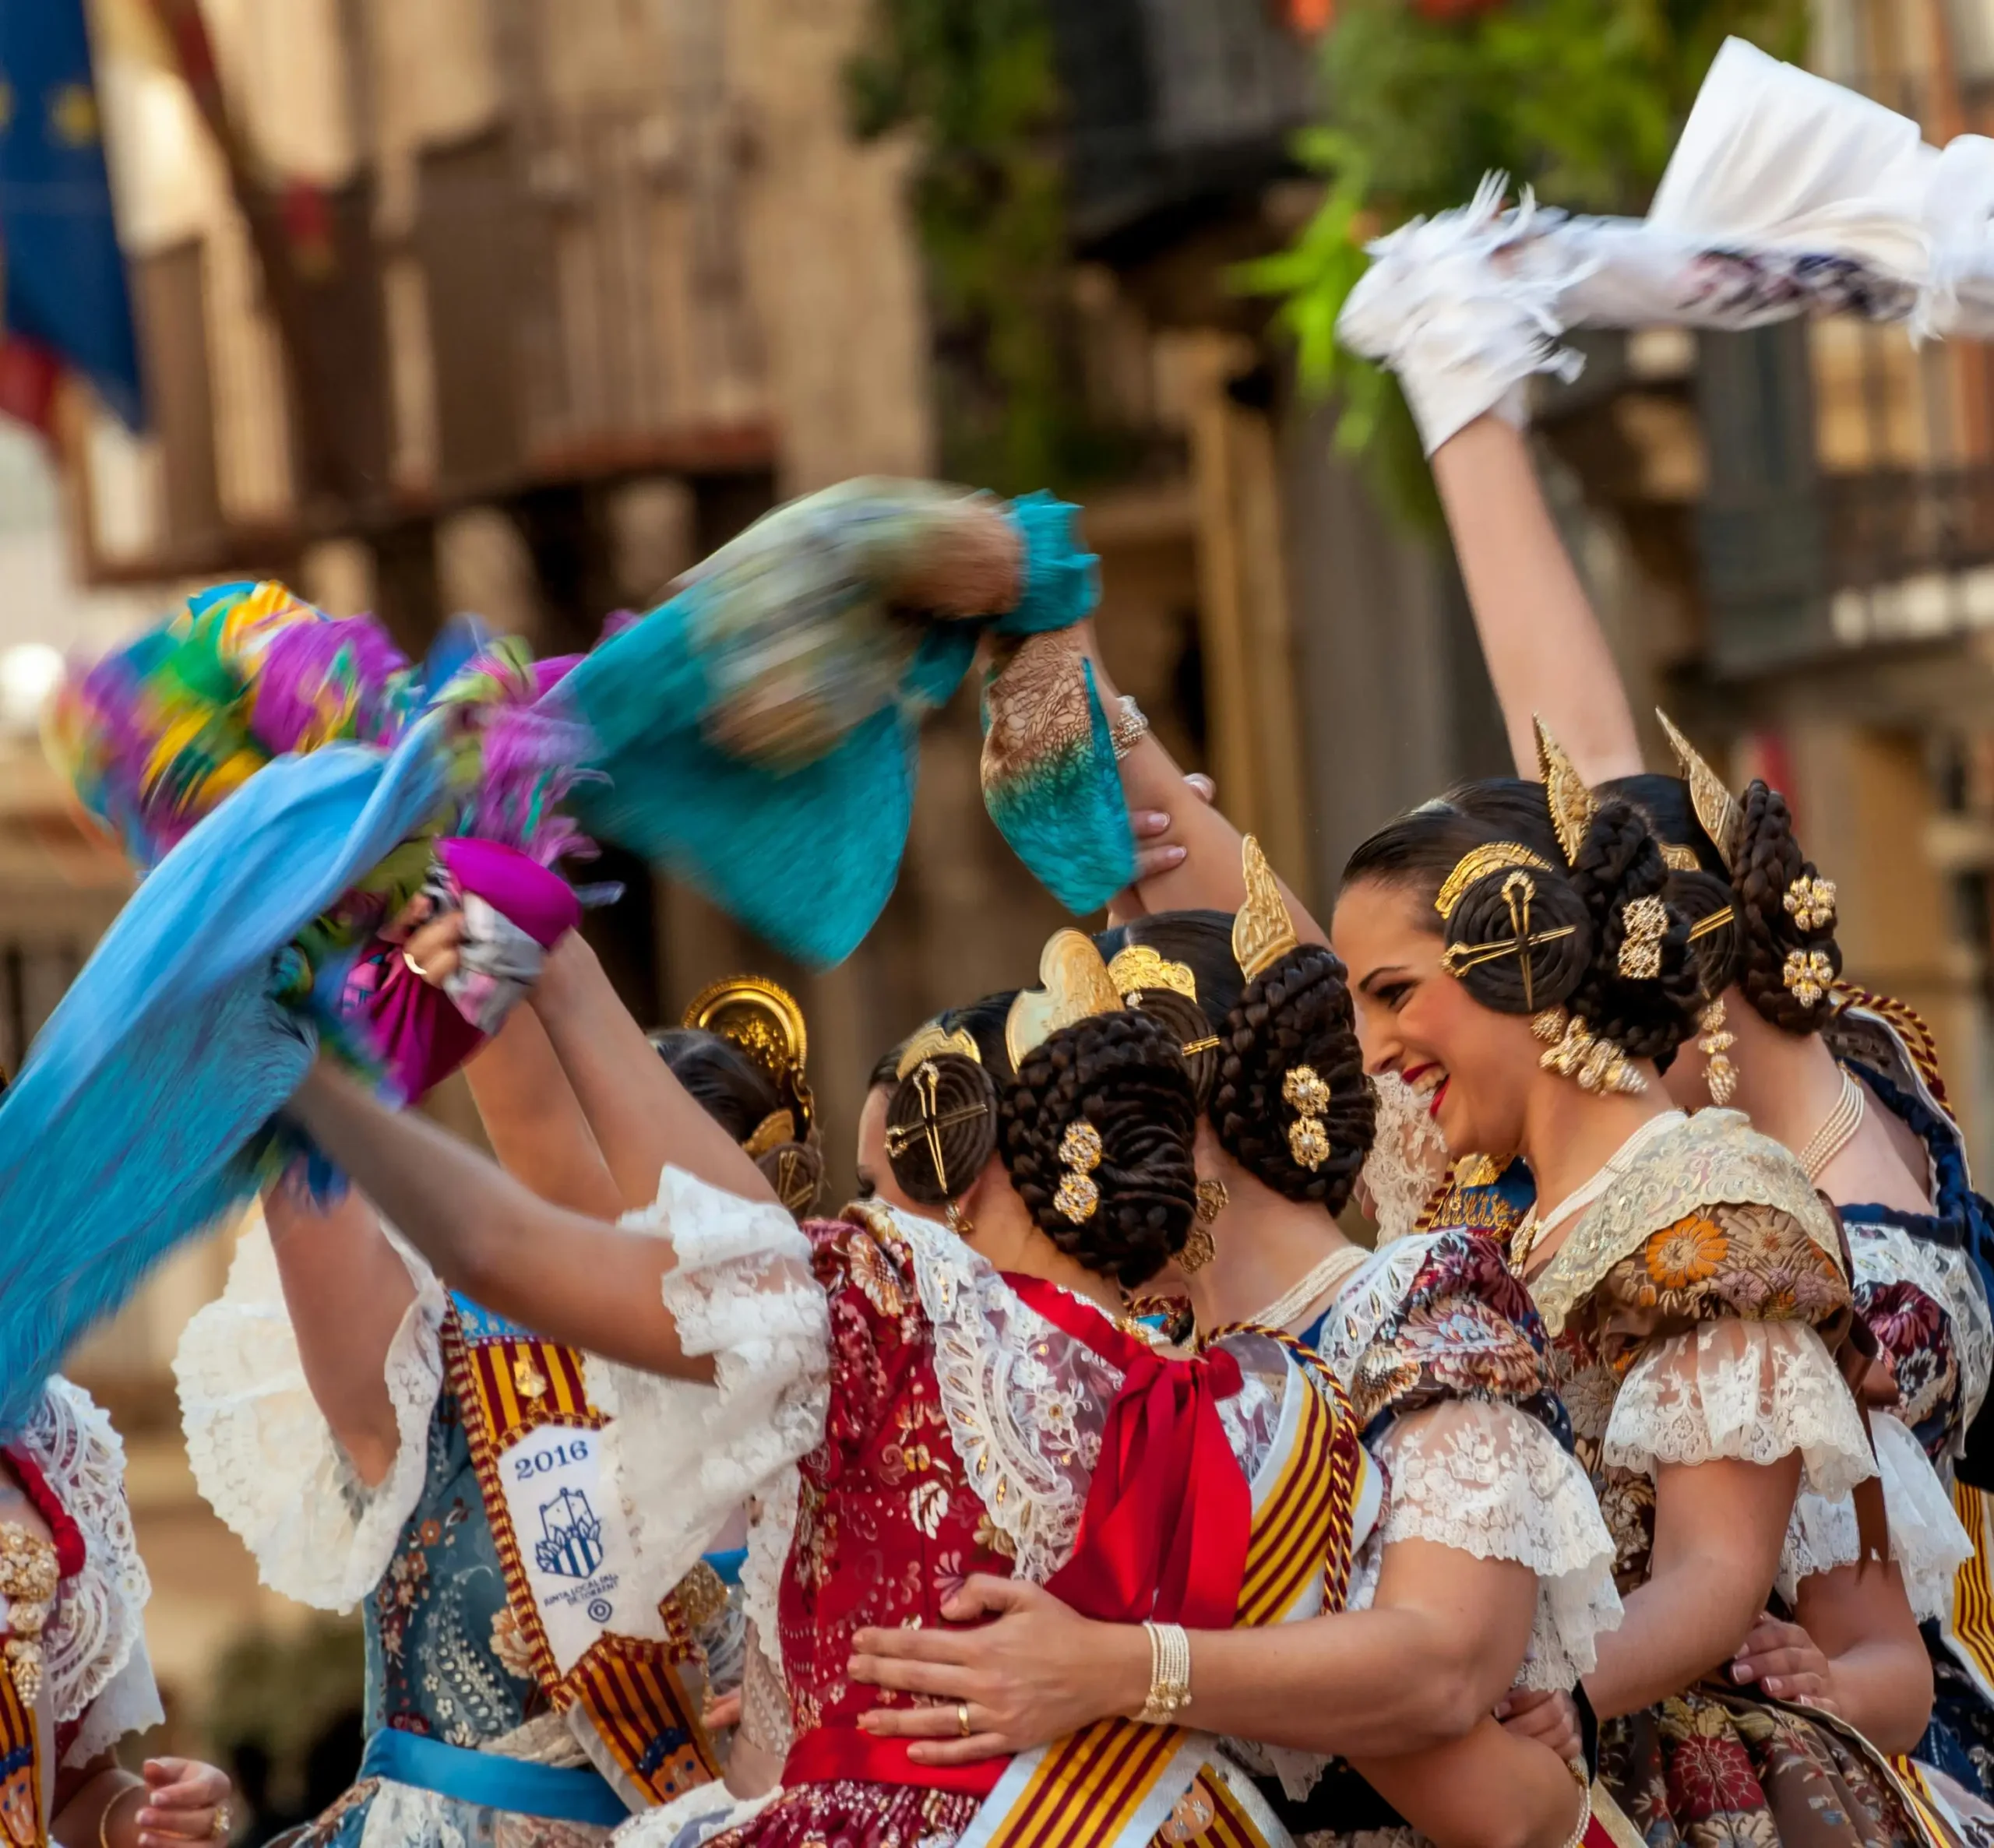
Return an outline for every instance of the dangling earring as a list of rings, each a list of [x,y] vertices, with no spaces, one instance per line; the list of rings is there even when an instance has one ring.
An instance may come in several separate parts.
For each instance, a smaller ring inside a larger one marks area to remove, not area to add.
[[[1699,1018],[1699,1049],[1706,1056],[1706,1082],[1712,1104],[1720,1108],[1727,1105],[1735,1092],[1739,1075],[1735,1065],[1728,1055],[1729,1048],[1735,1044],[1735,1036],[1726,1030],[1725,1002],[1721,995],[1705,1007]]]
[[[961,1238],[967,1240],[973,1235],[974,1230],[973,1222],[956,1202],[951,1201],[945,1206],[944,1221],[949,1230]]]
[[[1178,1255],[1178,1265],[1186,1273],[1195,1272],[1207,1265],[1215,1254],[1215,1243],[1210,1227],[1229,1204],[1229,1192],[1223,1181],[1216,1178],[1202,1179],[1196,1184],[1194,1223]]]

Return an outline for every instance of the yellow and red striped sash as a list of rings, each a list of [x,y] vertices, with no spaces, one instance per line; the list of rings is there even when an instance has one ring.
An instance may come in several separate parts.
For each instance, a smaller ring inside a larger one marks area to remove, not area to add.
[[[719,1776],[718,1763],[681,1670],[703,1670],[692,1626],[706,1613],[686,1608],[689,1579],[653,1610],[618,1609],[619,1554],[604,1539],[604,1522],[622,1520],[622,1510],[560,1488],[561,1468],[572,1455],[588,1457],[610,1420],[590,1403],[580,1353],[513,1331],[471,1332],[464,1318],[483,1316],[469,1304],[454,1304],[442,1327],[442,1351],[506,1580],[509,1604],[533,1664],[534,1676],[555,1712],[581,1711],[620,1772],[625,1800],[664,1802]],[[506,1480],[508,1468],[528,1484],[544,1463],[555,1491],[541,1512],[541,1533],[521,1536]],[[555,1572],[575,1586],[551,1628],[522,1547],[532,1546],[542,1579]]]
[[[1196,1840],[1221,1848],[1265,1848],[1281,1834],[1250,1787],[1236,1789],[1212,1760],[1210,1737],[1186,1729],[1118,1718],[1101,1721],[1052,1746],[1014,1758],[957,1848],[1139,1848],[1168,1824],[1171,1842]],[[1349,1580],[1367,1466],[1351,1409],[1335,1377],[1300,1346],[1275,1332],[1254,1328],[1224,1330],[1273,1339],[1289,1355],[1280,1431],[1253,1486],[1253,1519],[1237,1621],[1242,1625],[1295,1621],[1340,1607]]]
[[[39,1758],[39,1738],[33,1709],[21,1699],[11,1674],[0,1671],[0,1827],[4,1827],[6,1839],[17,1848],[47,1848],[48,1841]]]
[[[1971,1677],[1984,1697],[1994,1702],[1994,1572],[1989,1569],[1994,1563],[1994,1508],[1982,1491],[1956,1480],[1951,1487],[1955,1508],[1973,1543],[1974,1551],[1956,1573],[1953,1610],[1943,1630],[1950,1652]]]

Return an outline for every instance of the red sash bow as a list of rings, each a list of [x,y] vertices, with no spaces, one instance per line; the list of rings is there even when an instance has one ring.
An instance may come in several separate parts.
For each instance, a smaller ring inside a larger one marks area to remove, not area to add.
[[[1006,1280],[1028,1306],[1122,1370],[1124,1380],[1108,1413],[1072,1559],[1048,1582],[1047,1589],[1086,1616],[1126,1623],[1153,1619],[1201,1628],[1230,1629],[1238,1610],[1252,1523],[1252,1493],[1219,1417],[1218,1403],[1242,1389],[1238,1362],[1221,1348],[1192,1360],[1168,1358],[1055,1287],[1037,1280],[1009,1275]]]

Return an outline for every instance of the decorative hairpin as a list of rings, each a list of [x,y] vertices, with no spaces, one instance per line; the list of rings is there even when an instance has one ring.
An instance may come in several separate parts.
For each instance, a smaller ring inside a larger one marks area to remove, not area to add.
[[[1837,888],[1834,882],[1805,872],[1790,884],[1783,898],[1783,906],[1801,931],[1812,933],[1831,928],[1835,922],[1837,910]]]
[[[1785,958],[1782,972],[1783,984],[1802,1008],[1811,1009],[1825,997],[1834,979],[1834,967],[1827,952],[1819,949],[1792,949]]]
[[[1330,1088],[1311,1065],[1298,1065],[1287,1070],[1283,1080],[1282,1095],[1284,1101],[1297,1113],[1297,1120],[1288,1127],[1288,1139],[1291,1155],[1298,1165],[1314,1172],[1329,1158],[1330,1146],[1323,1118],[1331,1103]]]
[[[1657,709],[1657,716],[1675,756],[1681,773],[1689,787],[1692,807],[1700,825],[1716,848],[1728,871],[1735,871],[1746,825],[1742,808],[1724,783],[1665,713]]]
[[[1197,998],[1195,976],[1188,965],[1167,959],[1150,945],[1131,943],[1119,949],[1108,965],[1109,977],[1126,1006],[1136,1007],[1145,994],[1169,991],[1195,1002]]]
[[[806,1023],[801,1005],[788,991],[765,977],[744,973],[713,983],[696,996],[681,1018],[685,1028],[710,1032],[731,1042],[791,1101],[794,1118],[792,1140],[806,1139],[814,1118],[815,1104],[805,1075],[808,1048]]]
[[[1248,983],[1256,979],[1299,945],[1298,934],[1275,877],[1256,838],[1249,834],[1242,840],[1242,853],[1245,899],[1234,919],[1231,948],[1238,965]]]
[[[1507,938],[1478,944],[1450,944],[1440,958],[1443,970],[1458,980],[1472,970],[1514,955],[1520,962],[1525,1012],[1534,1011],[1534,973],[1531,952],[1537,947],[1573,935],[1578,927],[1569,924],[1533,931],[1531,915],[1538,889],[1530,871],[1513,870],[1505,880],[1500,894],[1508,910],[1511,934]]]
[[[1545,783],[1549,817],[1568,865],[1575,865],[1598,808],[1595,797],[1567,754],[1548,730],[1541,717],[1534,717],[1541,780]]]
[[[903,1080],[922,1062],[944,1054],[961,1056],[981,1065],[981,1053],[974,1036],[965,1029],[944,1030],[939,1019],[925,1023],[908,1039],[897,1065],[896,1077]]]
[[[1652,980],[1661,976],[1662,964],[1662,947],[1670,922],[1666,906],[1658,896],[1649,895],[1631,899],[1622,907],[1621,914],[1624,935],[1616,963],[1619,976],[1628,980]]]
[[[1013,1070],[1021,1072],[1026,1056],[1056,1031],[1097,1015],[1126,1012],[1123,999],[1091,938],[1076,931],[1067,928],[1055,933],[1042,950],[1040,967],[1041,987],[1018,993],[1006,1019],[1006,1042]]]
[[[1486,876],[1506,868],[1520,868],[1548,873],[1555,870],[1542,857],[1520,843],[1500,841],[1478,846],[1463,856],[1448,875],[1435,899],[1435,907],[1444,921],[1449,921],[1467,891]]]
[[[1059,1152],[1063,1174],[1055,1195],[1054,1205],[1064,1217],[1075,1224],[1083,1223],[1092,1216],[1099,1206],[1099,1188],[1092,1175],[1104,1158],[1104,1144],[1097,1128],[1083,1119],[1069,1124],[1062,1139]]]

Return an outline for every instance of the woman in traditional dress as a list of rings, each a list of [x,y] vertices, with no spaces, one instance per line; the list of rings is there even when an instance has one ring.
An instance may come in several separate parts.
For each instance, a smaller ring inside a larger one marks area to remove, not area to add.
[[[717,1772],[720,1760],[702,1713],[706,1697],[738,1687],[744,1656],[743,1624],[711,1565],[661,1580],[633,1547],[622,1495],[599,1466],[613,1436],[615,1396],[599,1361],[530,1337],[446,1286],[354,1193],[324,1213],[287,1189],[243,1234],[224,1295],[193,1318],[176,1357],[190,1456],[202,1492],[256,1555],[266,1581],[299,1600],[336,1610],[362,1603],[368,1648],[368,1751],[359,1781],[308,1832],[311,1840],[403,1844],[588,1838]],[[697,997],[682,1026],[652,1036],[660,1053],[796,1210],[815,1199],[819,1174],[800,1009],[776,984],[740,977]],[[620,1195],[532,1009],[521,1006],[467,1071],[488,1136],[511,1171],[548,1199],[611,1216],[644,1200]],[[453,977],[462,950],[462,914],[440,922],[407,917],[409,966],[439,984]],[[590,1510],[580,1552],[547,1548],[547,1509],[560,1493]],[[576,1462],[547,1468],[545,1436],[573,1429]],[[526,1497],[506,1491],[530,1466]]]
[[[139,1776],[123,1769],[114,1750],[122,1740],[160,1724],[164,1716],[146,1647],[143,1621],[150,1583],[136,1547],[125,1498],[123,1447],[107,1417],[82,1389],[58,1375],[48,1382],[21,1431],[0,1449],[0,1633],[5,1635],[5,1668],[0,1670],[0,1827],[18,1848],[97,1841],[111,1848],[171,1848],[189,1841],[225,1840],[232,1829],[227,1776],[212,1765],[174,1758],[147,1760]]]
[[[1481,250],[1479,261],[1446,260],[1445,221],[1423,229],[1417,260],[1386,252],[1357,314],[1449,327],[1444,336],[1407,342],[1393,357],[1426,416],[1436,473],[1511,738],[1524,750],[1534,710],[1584,744],[1577,759],[1584,774],[1639,804],[1655,822],[1678,874],[1671,887],[1698,934],[1707,1001],[1695,1044],[1667,1075],[1672,1095],[1686,1107],[1731,1103],[1793,1151],[1840,1211],[1851,1250],[1856,1302],[1889,1361],[1895,1401],[1875,1422],[1901,1596],[1882,1575],[1858,1579],[1854,1509],[1804,1496],[1796,1509],[1778,1586],[1793,1622],[1769,1617],[1740,1653],[1735,1675],[1836,1708],[1878,1741],[1908,1751],[1925,1730],[1936,1672],[1939,1713],[1918,1750],[1982,1797],[1994,1730],[1994,1639],[1974,1597],[1956,1614],[1953,1575],[1970,1549],[1946,1491],[1986,1393],[1994,1336],[1975,1253],[1985,1246],[1990,1218],[1968,1182],[1961,1135],[1946,1112],[1929,1036],[1908,1008],[1841,985],[1836,889],[1802,854],[1784,801],[1759,782],[1739,801],[1665,718],[1682,776],[1642,774],[1640,741],[1617,669],[1545,505],[1524,442],[1504,418],[1471,412],[1499,399],[1513,417],[1524,361],[1506,338],[1518,323],[1507,271],[1520,255],[1484,227],[1464,234]],[[1693,125],[1700,144],[1720,141],[1732,120],[1764,135],[1795,84],[1811,107],[1872,118],[1875,105],[1749,54],[1728,52]],[[1980,1547],[1966,1568],[1975,1584],[1986,1583],[1985,1511],[1976,1491],[1954,1488]],[[1532,319],[1535,350],[1556,323]]]

